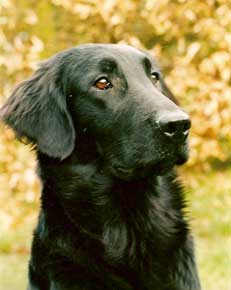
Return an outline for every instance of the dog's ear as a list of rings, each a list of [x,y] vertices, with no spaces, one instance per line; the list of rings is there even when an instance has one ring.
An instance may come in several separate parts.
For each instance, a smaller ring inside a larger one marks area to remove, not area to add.
[[[64,82],[61,73],[61,65],[56,59],[49,59],[48,61],[44,62],[31,78],[19,84],[14,91],[1,110],[0,113],[1,120],[14,129],[19,139],[27,137],[26,138],[30,143],[35,144],[38,150],[52,157],[63,159],[70,155],[73,150],[75,141],[75,132],[71,117],[67,108]]]
[[[169,88],[164,80],[162,78],[161,83],[161,85],[163,93],[171,100],[176,104],[179,105],[179,102],[172,92]]]

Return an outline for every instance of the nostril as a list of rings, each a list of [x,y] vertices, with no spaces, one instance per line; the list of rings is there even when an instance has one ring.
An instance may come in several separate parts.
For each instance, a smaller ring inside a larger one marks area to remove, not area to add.
[[[162,125],[162,130],[165,135],[171,137],[172,135],[173,137],[176,132],[176,128],[175,123],[171,122],[169,123],[168,123],[163,126]]]
[[[166,118],[161,120],[158,123],[159,127],[163,134],[169,137],[172,137],[176,135],[179,136],[184,136],[185,138],[188,136],[190,127],[191,127],[191,123],[189,119],[185,119],[181,118],[173,120],[171,119]]]
[[[185,120],[184,119],[183,126],[183,130],[189,130],[191,127],[191,123],[189,119]]]
[[[191,123],[189,119],[186,120],[185,119],[182,125],[182,132],[184,136],[187,136],[189,133],[189,131],[191,127]]]

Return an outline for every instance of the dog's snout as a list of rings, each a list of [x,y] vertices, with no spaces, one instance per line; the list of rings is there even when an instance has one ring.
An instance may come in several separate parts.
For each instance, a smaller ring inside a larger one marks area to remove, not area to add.
[[[176,136],[178,137],[182,137],[185,139],[187,138],[191,124],[189,117],[186,113],[182,112],[183,113],[170,113],[168,112],[158,119],[157,123],[162,133],[166,136],[170,138],[172,138]]]

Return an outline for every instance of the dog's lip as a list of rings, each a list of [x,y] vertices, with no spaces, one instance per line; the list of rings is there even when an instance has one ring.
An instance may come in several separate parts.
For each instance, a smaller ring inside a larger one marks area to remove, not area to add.
[[[124,166],[120,164],[114,165],[112,168],[112,173],[117,177],[124,180],[129,180],[133,178],[134,177],[139,177],[143,178],[153,174],[158,175],[162,175],[170,169],[173,168],[176,163],[177,163],[175,158],[167,159],[168,158],[163,158],[158,160],[152,161],[145,163],[141,163],[135,166],[129,167]]]
[[[112,174],[121,179],[126,180],[130,180],[132,177],[134,173],[134,168],[130,167],[126,167],[122,165],[116,164],[118,165],[113,165],[112,170]]]

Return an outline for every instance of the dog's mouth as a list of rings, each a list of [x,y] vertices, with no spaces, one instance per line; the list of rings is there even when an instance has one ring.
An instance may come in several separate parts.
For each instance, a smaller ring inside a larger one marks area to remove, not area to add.
[[[189,155],[185,154],[177,155],[179,156],[175,156],[167,155],[161,158],[147,162],[138,162],[136,165],[132,166],[125,166],[121,164],[117,163],[114,163],[111,169],[111,173],[116,177],[123,180],[128,181],[134,179],[146,178],[150,176],[156,175],[157,176],[164,175],[176,165],[180,165],[184,164],[187,160]]]
[[[125,167],[121,165],[114,165],[111,170],[113,175],[120,179],[129,181],[130,180],[136,178],[144,178],[153,175],[162,175],[172,168],[173,168],[177,161],[173,160],[161,159],[163,160],[158,160],[154,162],[152,162],[134,167]]]

